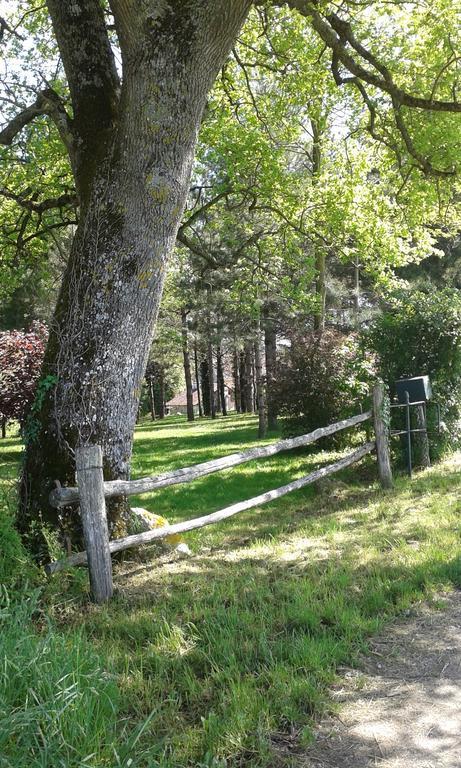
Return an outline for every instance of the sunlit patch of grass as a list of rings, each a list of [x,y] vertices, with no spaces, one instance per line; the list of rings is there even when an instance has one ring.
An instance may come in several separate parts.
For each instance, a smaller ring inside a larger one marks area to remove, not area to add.
[[[83,607],[67,613],[60,630],[71,639],[82,631],[92,648],[114,674],[120,693],[117,730],[122,743],[124,730],[145,724],[131,754],[140,766],[229,768],[297,765],[297,750],[309,739],[316,719],[329,704],[327,690],[341,664],[352,664],[372,633],[388,618],[404,610],[417,601],[461,583],[459,477],[461,457],[460,453],[412,479],[397,477],[393,493],[380,490],[373,456],[338,476],[211,527],[186,535],[194,556],[181,560],[154,547],[144,550],[142,559],[122,561],[115,566],[116,597],[107,607]],[[279,455],[132,500],[175,521],[212,511],[278,486],[336,458],[337,451],[313,452],[304,450]],[[140,476],[214,458],[258,444],[254,417],[232,417],[188,424],[182,418],[141,424],[135,434],[134,475]],[[281,746],[290,740],[290,750]]]

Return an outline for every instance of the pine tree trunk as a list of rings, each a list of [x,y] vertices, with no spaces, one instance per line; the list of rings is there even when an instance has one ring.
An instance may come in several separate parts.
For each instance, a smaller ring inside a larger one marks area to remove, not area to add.
[[[266,375],[267,424],[268,430],[277,430],[277,405],[274,391],[276,379],[277,354],[275,325],[274,320],[271,314],[271,308],[269,304],[264,305],[264,314],[263,318],[264,324],[264,339],[265,353]]]
[[[159,391],[159,408],[158,406],[159,419],[164,419],[165,415],[165,372],[163,367],[159,367],[158,377]]]
[[[186,390],[187,414],[187,421],[193,421],[194,419],[193,391],[189,350],[188,339],[187,314],[186,310],[181,310],[181,317],[182,347]]]
[[[208,362],[207,360],[203,360],[200,365],[200,374],[201,378],[202,392],[203,412],[204,416],[211,416],[210,396],[209,373]]]
[[[242,350],[239,357],[239,368],[240,390],[241,412],[245,413],[247,412],[246,393],[247,388],[246,385],[246,379],[245,358],[245,354]]]
[[[261,355],[261,343],[259,321],[258,323],[258,331],[254,346],[255,371],[257,400],[258,420],[258,435],[260,439],[265,438],[267,431],[266,402],[265,384],[263,370]]]
[[[218,345],[217,352],[217,374],[218,394],[221,404],[221,409],[223,416],[227,416],[227,409],[225,393],[225,386],[221,347]]]
[[[70,87],[74,116],[73,127],[80,132],[71,157],[81,204],[80,219],[51,327],[42,376],[46,386],[42,407],[27,438],[18,524],[25,533],[34,520],[59,525],[58,512],[49,505],[48,496],[55,482],[75,484],[74,447],[85,444],[100,444],[103,450],[105,479],[125,478],[129,475],[132,441],[141,387],[162,292],[167,259],[173,249],[188,190],[197,136],[207,95],[249,9],[251,0],[199,0],[194,3],[130,4],[123,0],[111,2],[125,69],[120,97],[101,5],[87,0],[49,0],[48,5]],[[128,504],[122,499],[109,507],[109,522],[112,535],[124,532]]]
[[[152,421],[156,421],[155,405],[154,392],[153,381],[152,377],[149,377],[148,381],[149,401],[151,417]]]
[[[203,417],[202,401],[201,394],[200,381],[198,359],[198,355],[196,342],[194,342],[194,359],[195,375],[197,395],[198,403],[199,417]]]
[[[209,397],[210,409],[210,415],[212,419],[216,418],[215,380],[214,375],[213,351],[212,342],[212,336],[211,313],[209,306],[210,300],[210,292],[208,288],[207,293],[207,305],[208,303],[206,319],[207,341],[207,352],[208,374]]]
[[[314,241],[315,257],[315,269],[316,273],[315,284],[315,291],[317,302],[317,306],[314,316],[314,330],[322,333],[324,329],[325,325],[326,293],[326,267],[325,246],[318,241]],[[322,160],[322,150],[321,146],[322,136],[321,128],[316,120],[311,119],[311,123],[313,136],[312,163],[312,180],[314,185],[318,183],[318,178],[321,172]]]
[[[234,390],[235,408],[237,413],[242,413],[241,400],[240,380],[239,367],[239,360],[238,353],[236,349],[234,349],[233,358],[233,368]]]
[[[253,371],[252,348],[252,343],[246,343],[245,348],[245,395],[244,393],[245,400],[246,412],[253,413],[254,411],[253,384]]]

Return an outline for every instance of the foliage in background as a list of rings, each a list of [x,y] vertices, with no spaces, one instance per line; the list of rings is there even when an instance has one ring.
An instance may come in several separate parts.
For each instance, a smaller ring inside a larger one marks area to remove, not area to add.
[[[286,432],[293,434],[310,431],[359,412],[367,395],[371,371],[369,366],[361,357],[357,338],[353,335],[347,336],[336,331],[328,330],[321,334],[312,333],[295,335],[292,339],[292,346],[284,361],[279,365],[276,388],[279,414],[286,417]]]
[[[402,290],[390,297],[388,308],[376,317],[369,329],[363,335],[363,341],[366,348],[377,355],[377,363],[380,375],[388,383],[391,393],[395,394],[395,383],[396,379],[428,374],[431,380],[434,397],[441,405],[442,417],[449,430],[437,438],[433,437],[439,447],[459,444],[461,437],[460,409],[461,393],[461,299],[458,291],[448,288],[438,291],[429,288],[425,290],[412,291]]]
[[[19,331],[9,331],[0,333],[0,419],[5,421],[16,420],[23,424],[31,408],[34,398],[42,363],[47,335],[47,329],[43,324],[35,323],[29,332]]]

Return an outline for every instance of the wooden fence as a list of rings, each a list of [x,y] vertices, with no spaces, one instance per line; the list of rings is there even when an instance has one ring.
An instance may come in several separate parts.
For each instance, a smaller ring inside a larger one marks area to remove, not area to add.
[[[99,445],[88,445],[75,449],[77,488],[56,488],[50,495],[51,504],[58,508],[79,502],[86,551],[74,554],[62,560],[51,563],[47,566],[47,572],[52,573],[71,566],[88,564],[92,596],[94,602],[104,602],[112,596],[113,591],[111,553],[142,545],[167,536],[188,531],[221,521],[248,509],[264,504],[350,466],[375,450],[377,454],[379,479],[384,488],[392,488],[392,473],[390,468],[388,409],[383,385],[377,384],[373,390],[373,406],[372,411],[357,415],[295,438],[282,440],[267,446],[259,447],[185,468],[136,480],[104,482],[102,464],[102,451]],[[105,502],[105,498],[123,495],[130,496],[172,485],[190,482],[200,477],[250,461],[311,444],[322,438],[365,422],[372,418],[374,423],[375,441],[366,443],[336,462],[278,488],[204,516],[179,523],[109,541]]]

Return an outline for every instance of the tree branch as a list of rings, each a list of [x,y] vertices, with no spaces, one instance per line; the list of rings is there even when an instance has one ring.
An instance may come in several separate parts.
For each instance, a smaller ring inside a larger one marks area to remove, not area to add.
[[[74,118],[73,122],[76,139],[76,152],[75,175],[80,198],[84,203],[90,193],[94,172],[105,154],[112,137],[118,110],[120,84],[105,22],[103,4],[96,0],[46,0],[64,66],[69,86]]]
[[[23,129],[27,125],[40,115],[47,115],[51,117],[69,154],[70,159],[72,166],[75,159],[74,145],[73,126],[72,120],[67,113],[61,98],[53,89],[47,88],[39,93],[34,103],[30,105],[16,115],[0,132],[0,144],[7,146],[11,145],[15,138]]]
[[[65,207],[77,207],[78,203],[78,199],[76,193],[71,193],[63,194],[56,198],[49,198],[39,202],[29,198],[25,198],[21,195],[4,188],[0,188],[0,195],[6,198],[14,201],[19,205],[26,210],[40,215],[49,210],[56,209],[61,209]]]
[[[461,113],[461,102],[453,101],[443,101],[416,96],[399,87],[394,81],[391,73],[387,67],[355,38],[350,23],[331,13],[326,19],[316,9],[313,0],[284,0],[284,4],[296,10],[302,15],[310,19],[314,29],[329,48],[333,51],[337,58],[350,73],[361,80],[389,94],[397,104],[430,111]],[[348,43],[361,59],[356,59],[346,48]],[[375,71],[369,69],[363,65],[362,61],[371,65]],[[276,0],[275,5],[282,4]]]

